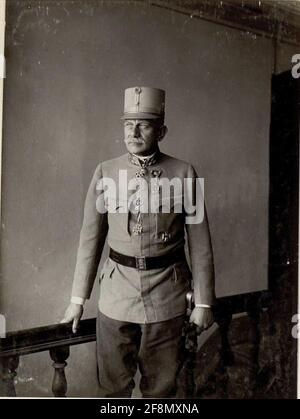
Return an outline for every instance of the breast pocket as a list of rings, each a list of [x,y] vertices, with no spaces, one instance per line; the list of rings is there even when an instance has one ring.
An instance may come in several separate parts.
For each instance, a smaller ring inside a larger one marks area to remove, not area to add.
[[[109,229],[108,234],[110,238],[115,240],[127,242],[132,240],[129,231],[129,213],[127,203],[127,201],[118,200],[110,198],[107,201],[108,221]]]
[[[159,242],[163,242],[168,243],[176,241],[180,237],[184,235],[184,223],[185,221],[183,213],[183,195],[178,195],[178,196],[163,198],[160,201],[159,209],[156,215],[156,240]]]

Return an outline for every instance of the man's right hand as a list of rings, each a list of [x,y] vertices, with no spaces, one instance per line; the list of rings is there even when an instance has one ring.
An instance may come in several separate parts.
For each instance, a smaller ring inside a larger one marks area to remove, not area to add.
[[[66,323],[73,322],[72,327],[72,332],[75,333],[77,332],[78,325],[83,313],[83,306],[79,304],[71,303],[70,303],[66,311],[63,320],[59,323]]]

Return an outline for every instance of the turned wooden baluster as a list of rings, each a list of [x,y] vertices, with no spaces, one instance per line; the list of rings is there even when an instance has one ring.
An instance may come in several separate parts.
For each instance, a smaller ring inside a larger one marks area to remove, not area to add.
[[[259,307],[254,307],[249,310],[248,313],[250,324],[248,335],[250,344],[250,359],[251,363],[249,393],[249,398],[254,398],[256,393],[258,377],[259,367],[259,360],[260,338],[260,330],[259,325],[261,313]]]
[[[14,383],[14,379],[17,374],[16,370],[19,364],[19,356],[10,356],[8,357],[0,357],[0,377],[1,381],[0,388],[0,393],[5,397],[15,397],[16,393]]]
[[[229,326],[230,326],[232,319],[231,313],[224,312],[216,316],[216,322],[218,325],[221,339],[220,356],[220,360],[219,367],[217,370],[217,386],[219,387],[219,391],[223,398],[228,398],[228,388],[229,378],[228,374],[227,367],[233,365],[234,361],[234,355],[231,349],[228,337]]]
[[[50,356],[53,361],[53,366],[55,370],[52,385],[52,391],[55,397],[66,397],[67,389],[67,383],[65,373],[65,368],[67,365],[66,360],[69,356],[70,351],[68,346],[63,346],[63,347],[52,349],[50,351]]]
[[[230,324],[232,320],[232,315],[230,314],[225,314],[224,312],[223,316],[216,319],[217,325],[218,323],[221,338],[221,342],[220,355],[224,366],[231,366],[234,362],[234,355],[231,349],[228,337],[228,333]]]

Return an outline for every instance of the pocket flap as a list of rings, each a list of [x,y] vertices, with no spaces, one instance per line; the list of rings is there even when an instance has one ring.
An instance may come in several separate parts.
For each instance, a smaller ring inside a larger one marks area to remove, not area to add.
[[[115,269],[115,267],[111,260],[108,258],[105,262],[100,274],[100,280],[103,279],[104,275],[108,275],[108,277],[111,277]]]
[[[115,197],[109,196],[108,195],[105,199],[105,206],[109,212],[115,213],[116,212],[124,213],[128,212],[128,208],[127,207],[128,205],[126,200],[122,200]]]

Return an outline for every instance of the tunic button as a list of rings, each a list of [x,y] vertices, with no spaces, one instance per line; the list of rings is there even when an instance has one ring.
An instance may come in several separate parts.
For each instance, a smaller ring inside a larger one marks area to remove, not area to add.
[[[138,210],[139,210],[141,205],[141,201],[139,197],[135,202],[135,209]]]

